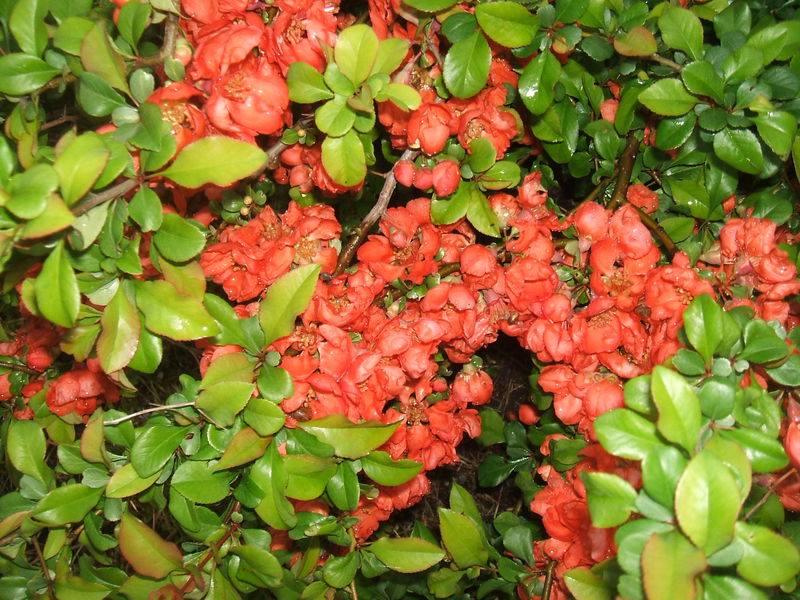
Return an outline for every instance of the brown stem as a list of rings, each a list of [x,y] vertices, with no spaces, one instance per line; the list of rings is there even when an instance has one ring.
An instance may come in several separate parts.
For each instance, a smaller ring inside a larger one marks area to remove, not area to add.
[[[42,571],[47,583],[47,593],[49,600],[57,600],[55,595],[54,584],[45,560],[40,546],[35,536],[31,538],[34,546],[34,548],[41,566]]]
[[[679,72],[683,70],[683,66],[675,62],[656,53],[653,53],[648,56],[649,59],[671,68]]]
[[[16,371],[21,372],[32,375],[38,375],[39,371],[36,370],[25,365],[21,365],[10,361],[6,361],[0,360],[0,367],[10,369]]]
[[[625,200],[627,189],[629,185],[633,168],[639,147],[639,140],[632,131],[628,136],[627,143],[618,163],[618,172],[616,180],[616,184],[607,208],[613,210],[620,206]]]
[[[794,467],[785,473],[778,479],[770,485],[765,494],[760,499],[745,515],[742,520],[747,521],[762,507],[773,493],[779,484],[797,471]]]
[[[133,419],[139,416],[156,412],[163,411],[177,410],[183,408],[195,407],[195,402],[188,402],[170,405],[158,406],[128,414],[122,417],[104,422],[104,426],[114,426]]]
[[[544,582],[543,592],[541,600],[550,600],[551,594],[554,578],[554,569],[557,563],[555,560],[551,560],[547,566],[546,574]]]
[[[45,131],[54,127],[67,123],[74,122],[78,121],[78,117],[73,115],[64,115],[44,124],[40,127],[40,131]]]
[[[166,19],[162,46],[159,52],[150,56],[137,58],[134,63],[137,68],[142,67],[155,66],[160,64],[165,60],[174,54],[179,29],[178,24],[178,17],[173,14],[169,14]]]
[[[136,188],[141,183],[136,179],[127,179],[99,193],[90,195],[73,207],[72,211],[74,215],[79,216],[104,203],[115,199]]]
[[[262,165],[248,178],[252,180],[256,178],[267,170],[274,170],[278,166],[281,153],[289,147],[290,145],[279,140],[266,150],[266,158]],[[313,123],[313,117],[305,117],[296,122],[293,128],[300,130],[305,129]]]
[[[211,559],[215,557],[225,543],[238,529],[239,525],[235,523],[230,525],[230,526],[223,536],[216,542],[212,546],[201,560],[197,563],[196,567],[199,573]],[[195,580],[193,576],[191,576],[183,585],[179,591],[181,599],[187,594],[195,589]]]
[[[460,262],[454,262],[452,263],[445,263],[438,269],[438,273],[441,277],[445,277],[459,271],[461,267]]]
[[[376,203],[364,218],[346,243],[341,252],[333,276],[338,276],[347,269],[354,258],[357,250],[372,228],[385,213],[397,183],[393,169],[387,175]],[[413,149],[406,149],[400,157],[399,161],[406,160],[413,160],[419,152]]]
[[[641,220],[650,231],[660,242],[662,246],[671,259],[677,251],[677,247],[673,241],[666,232],[648,213],[644,212],[641,208],[631,205],[635,208]]]

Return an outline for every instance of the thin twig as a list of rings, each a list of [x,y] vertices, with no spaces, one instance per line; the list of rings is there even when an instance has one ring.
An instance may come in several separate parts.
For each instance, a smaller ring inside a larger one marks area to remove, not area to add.
[[[747,521],[762,507],[773,493],[779,484],[797,471],[794,467],[782,475],[781,477],[771,484],[763,496],[759,500],[745,515],[742,520]]]
[[[107,202],[115,199],[136,188],[141,183],[136,179],[128,179],[119,183],[96,194],[89,195],[83,200],[77,204],[72,209],[72,213],[77,216],[84,214],[93,208]]]
[[[334,277],[339,275],[347,269],[355,256],[357,250],[372,228],[384,214],[388,206],[397,183],[393,169],[387,175],[377,201],[348,240],[341,252],[334,273]],[[412,149],[406,149],[400,157],[399,161],[406,160],[413,160],[420,151]]]
[[[607,208],[613,210],[620,206],[625,200],[627,189],[629,185],[633,168],[638,151],[640,142],[633,131],[628,136],[627,143],[619,160],[618,172],[616,180],[616,184]]]
[[[267,170],[273,170],[279,166],[280,154],[292,145],[279,140],[266,150],[266,159],[262,164],[248,179],[255,179]],[[313,117],[304,117],[296,122],[293,128],[297,130],[303,130],[309,127],[313,122]]]
[[[548,564],[545,578],[544,582],[544,586],[542,595],[541,600],[549,600],[551,595],[554,577],[554,569],[557,563],[555,560],[551,560]]]
[[[39,561],[40,562],[42,571],[47,583],[47,592],[49,600],[57,600],[54,589],[54,583],[45,560],[40,546],[35,536],[31,538]]]
[[[634,205],[630,205],[635,208],[642,222],[659,241],[671,259],[678,250],[676,245],[663,228],[647,213],[640,208]]]
[[[25,365],[18,364],[13,362],[9,361],[0,360],[0,368],[7,368],[16,371],[21,372],[32,375],[37,375],[41,373],[36,370]]]
[[[222,547],[233,534],[238,530],[239,526],[237,523],[233,523],[219,540],[213,544],[196,566],[198,572],[201,572],[207,563],[220,551]],[[195,589],[195,578],[192,575],[183,585],[179,591],[181,599],[187,594]]]
[[[135,61],[136,68],[140,67],[155,66],[160,64],[165,60],[174,54],[177,40],[177,35],[179,30],[178,23],[178,17],[173,14],[169,14],[166,19],[162,46],[159,52],[150,56],[137,58]]]
[[[683,66],[675,62],[656,53],[653,53],[648,56],[649,59],[671,68],[679,72],[683,70]]]
[[[163,411],[177,410],[183,408],[195,407],[195,403],[193,402],[188,402],[154,407],[135,412],[103,423],[106,426],[114,426],[142,415]]]
[[[45,131],[49,129],[53,128],[66,123],[75,122],[79,120],[77,116],[66,114],[53,120],[45,123],[40,127],[40,131]]]

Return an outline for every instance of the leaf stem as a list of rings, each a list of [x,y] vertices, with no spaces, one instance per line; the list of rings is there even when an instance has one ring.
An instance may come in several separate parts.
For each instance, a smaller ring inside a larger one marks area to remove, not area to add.
[[[766,492],[759,500],[745,515],[742,520],[747,521],[762,507],[773,493],[779,484],[797,471],[795,468],[791,468],[778,479],[770,485]]]
[[[54,583],[44,557],[40,546],[35,536],[32,536],[32,540],[35,551],[41,566],[42,571],[47,583],[47,593],[49,600],[56,600],[56,597],[54,589]]]
[[[75,216],[79,216],[104,203],[115,199],[136,188],[141,183],[136,179],[127,179],[119,183],[96,194],[89,195],[72,208],[72,212]]]
[[[179,30],[177,16],[173,14],[168,14],[166,19],[162,46],[158,53],[150,56],[137,58],[134,65],[138,68],[141,67],[154,66],[162,63],[165,59],[170,58],[174,54],[177,40],[177,34]]]
[[[386,177],[376,203],[363,219],[341,251],[333,277],[338,276],[346,270],[354,258],[357,250],[372,228],[385,213],[397,184],[393,168]],[[397,162],[404,160],[413,160],[420,151],[408,148],[404,151]]]
[[[555,560],[551,560],[548,564],[546,568],[546,573],[544,583],[543,593],[541,599],[544,600],[550,600],[554,577],[554,569],[557,563]]]
[[[649,59],[671,68],[679,72],[683,71],[683,66],[671,60],[656,53],[653,53],[648,56]]]
[[[114,426],[133,419],[136,417],[161,411],[177,410],[183,408],[188,408],[190,407],[195,408],[195,401],[187,402],[169,405],[159,406],[154,407],[135,412],[121,417],[103,422],[104,426]]]
[[[616,184],[607,208],[613,211],[622,204],[625,200],[627,189],[630,183],[633,167],[639,148],[640,141],[632,131],[628,136],[627,142],[619,161],[618,171],[616,179]]]
[[[283,151],[291,146],[279,140],[266,150],[266,159],[262,164],[248,179],[255,179],[267,170],[278,168],[280,155]],[[307,129],[313,122],[313,117],[304,117],[296,122],[293,129]]]
[[[37,375],[41,373],[36,370],[25,365],[18,364],[13,362],[9,361],[0,360],[0,367],[10,369],[16,371],[21,372],[32,375]]]

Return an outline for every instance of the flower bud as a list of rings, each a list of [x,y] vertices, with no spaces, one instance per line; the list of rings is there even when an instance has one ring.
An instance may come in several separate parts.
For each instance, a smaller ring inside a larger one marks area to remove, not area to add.
[[[443,197],[451,194],[457,189],[461,179],[459,167],[455,161],[448,160],[439,163],[433,170],[433,186],[437,196]]]

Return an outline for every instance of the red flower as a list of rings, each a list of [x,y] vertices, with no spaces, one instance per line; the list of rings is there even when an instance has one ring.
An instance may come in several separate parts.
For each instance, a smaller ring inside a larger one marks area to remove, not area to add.
[[[519,258],[514,259],[505,272],[505,287],[510,303],[522,313],[531,310],[533,303],[544,301],[553,294],[558,283],[558,278],[555,272],[549,264],[532,258]]]
[[[74,412],[85,418],[92,414],[98,405],[104,401],[111,403],[119,401],[119,392],[116,386],[102,372],[96,360],[89,360],[86,368],[75,369],[61,376],[51,383],[46,395],[47,405],[54,414],[61,416]]]
[[[658,195],[654,192],[642,184],[635,184],[628,187],[626,194],[626,199],[633,205],[641,209],[647,213],[653,213],[658,209],[659,203]]]
[[[619,104],[619,101],[615,99],[608,99],[601,103],[600,110],[601,118],[614,124]]]
[[[408,146],[414,148],[419,147],[426,155],[433,155],[442,151],[449,137],[456,132],[451,130],[451,124],[454,119],[452,113],[444,103],[425,103],[411,113],[406,130]]]
[[[192,98],[202,97],[202,93],[192,86],[181,82],[174,82],[157,90],[146,100],[159,106],[163,116],[171,125],[171,132],[177,143],[176,153],[190,143],[204,136],[206,128],[206,118],[198,108],[189,102]]]
[[[321,72],[325,70],[326,63],[323,46],[335,47],[336,39],[338,1],[312,0],[278,0],[273,4],[280,10],[272,26],[272,54],[280,66],[284,76],[294,62],[306,62]]]
[[[432,174],[432,181],[435,192],[437,196],[442,197],[452,194],[458,187],[461,181],[461,176],[459,166],[457,162],[450,160],[446,160],[437,164],[434,168]]]

